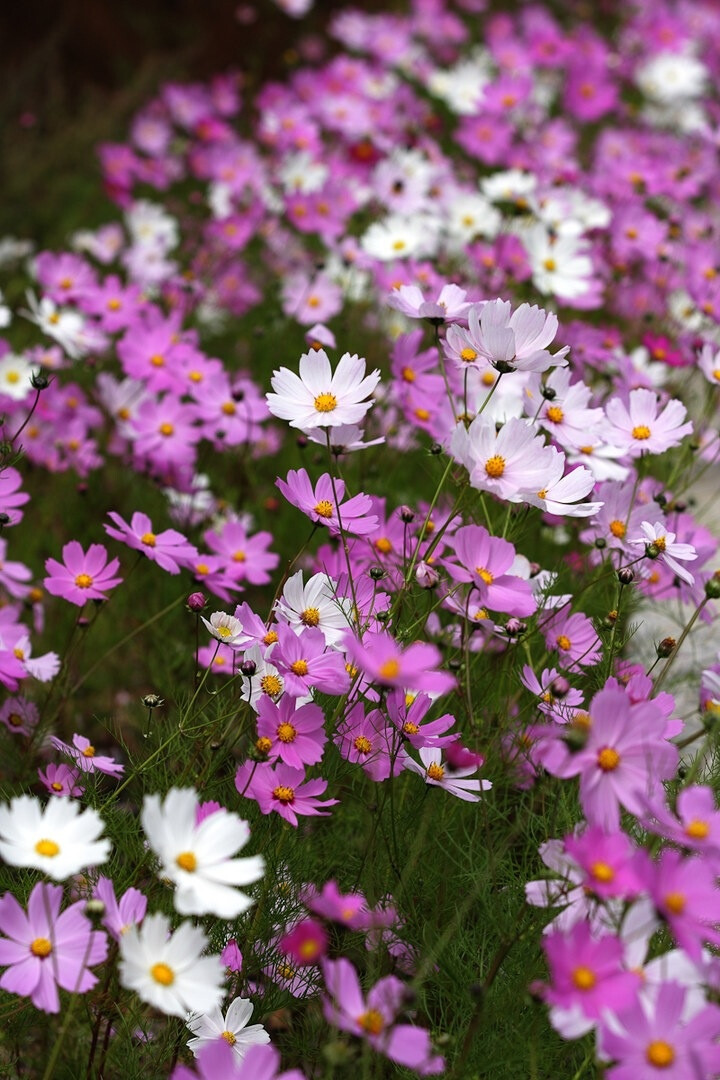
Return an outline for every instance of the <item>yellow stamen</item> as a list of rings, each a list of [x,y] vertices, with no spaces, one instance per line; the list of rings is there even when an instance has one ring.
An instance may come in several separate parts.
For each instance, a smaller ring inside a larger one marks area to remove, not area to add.
[[[52,858],[56,856],[60,853],[60,846],[55,842],[48,839],[40,839],[35,845],[35,852],[40,855]]]
[[[176,858],[176,862],[179,867],[188,872],[195,872],[197,865],[197,859],[193,852],[181,852]]]
[[[621,759],[617,751],[611,747],[605,747],[598,753],[597,762],[601,770],[605,772],[614,771],[620,763]]]
[[[487,475],[492,478],[498,478],[503,475],[505,468],[505,459],[501,456],[495,455],[488,459],[485,464],[485,471]]]
[[[314,400],[314,406],[317,411],[323,413],[332,412],[337,406],[337,399],[333,394],[326,392],[316,396]]]
[[[37,957],[43,958],[48,956],[52,951],[52,945],[50,941],[43,937],[38,937],[31,942],[30,949],[32,954]]]
[[[76,586],[82,589],[89,588],[93,583],[93,578],[89,575],[85,573],[81,573],[76,576],[74,582]]]
[[[175,979],[175,975],[171,968],[166,963],[155,963],[150,969],[150,973],[153,979],[162,986],[171,986]]]

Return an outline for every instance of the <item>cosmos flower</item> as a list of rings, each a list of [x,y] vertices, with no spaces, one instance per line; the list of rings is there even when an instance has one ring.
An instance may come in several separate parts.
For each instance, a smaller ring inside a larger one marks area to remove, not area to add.
[[[299,376],[285,367],[275,371],[271,382],[274,392],[266,395],[269,410],[275,416],[288,421],[291,427],[306,429],[359,423],[371,406],[373,401],[365,400],[374,390],[380,379],[380,372],[376,370],[365,376],[366,362],[356,354],[343,353],[333,373],[327,353],[321,349],[303,355],[300,360]]]

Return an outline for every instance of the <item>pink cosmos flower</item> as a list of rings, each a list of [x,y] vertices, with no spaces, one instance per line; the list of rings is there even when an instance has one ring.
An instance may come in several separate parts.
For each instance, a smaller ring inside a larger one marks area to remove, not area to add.
[[[644,827],[661,835],[666,839],[701,853],[707,851],[709,858],[720,859],[720,811],[716,809],[715,797],[711,787],[704,785],[695,785],[679,791],[676,806],[677,819],[668,809],[664,802],[654,801],[648,806],[647,813],[643,816],[642,823]]]
[[[109,512],[108,516],[112,519],[116,527],[105,525],[104,528],[108,535],[134,549],[140,551],[166,571],[172,574],[178,574],[182,565],[197,557],[197,549],[180,533],[170,528],[158,533],[154,533],[151,519],[142,512],[134,512],[129,525],[117,512]]]
[[[294,1069],[278,1072],[280,1065],[280,1054],[272,1045],[251,1045],[240,1063],[228,1042],[221,1038],[207,1045],[198,1052],[195,1064],[197,1072],[183,1065],[176,1066],[171,1076],[171,1080],[307,1080],[301,1070]]]
[[[0,474],[0,512],[10,517],[6,527],[21,522],[24,513],[19,508],[29,501],[31,495],[19,490],[23,481],[21,475],[14,467],[6,467]]]
[[[471,305],[465,299],[467,292],[455,284],[450,283],[442,286],[435,300],[426,300],[420,288],[416,285],[402,285],[392,291],[387,299],[388,305],[410,318],[426,319],[435,324],[459,322],[464,319]]]
[[[562,611],[555,614],[543,624],[542,631],[548,648],[557,650],[561,659],[561,665],[568,670],[578,665],[589,666],[597,664],[602,657],[600,640],[589,618],[581,613],[570,614]]]
[[[592,719],[585,744],[579,751],[568,751],[558,758],[542,757],[545,768],[554,775],[565,777],[580,775],[580,799],[583,810],[589,822],[601,826],[607,833],[619,830],[620,805],[635,814],[643,814],[648,798],[660,782],[674,775],[679,752],[665,737],[664,726],[656,704],[650,701],[632,705],[623,690],[611,685],[605,687],[594,696],[587,711]]]
[[[95,748],[87,738],[78,734],[74,734],[72,747],[53,735],[50,740],[55,748],[72,758],[78,768],[83,772],[101,772],[110,775],[121,775],[124,771],[124,766],[116,762],[110,757],[97,755]]]
[[[365,999],[362,992],[357,974],[351,962],[341,957],[337,960],[323,960],[322,967],[327,993],[323,1000],[323,1009],[326,1020],[335,1027],[367,1040],[373,1048],[398,1064],[414,1070],[422,1076],[444,1072],[445,1061],[433,1052],[428,1031],[410,1024],[396,1024],[395,1019],[405,1004],[406,986],[394,976],[387,976],[378,981]]]
[[[502,538],[492,537],[483,526],[468,525],[457,529],[450,542],[459,565],[446,559],[444,564],[449,574],[456,580],[463,582],[472,582],[474,589],[473,601],[492,610],[522,617],[533,614],[537,606],[529,583],[511,572],[516,556],[514,546]]]
[[[606,1018],[599,1027],[603,1056],[616,1062],[605,1073],[607,1080],[681,1080],[715,1076],[720,1069],[720,1008],[714,1004],[706,1005],[688,1019],[689,989],[672,980],[661,983],[655,996],[643,995],[630,1007]]]
[[[377,516],[368,513],[372,507],[372,497],[361,493],[344,502],[345,484],[340,478],[333,483],[329,474],[323,474],[318,480],[314,490],[306,470],[289,470],[286,480],[276,479],[276,485],[288,501],[298,508],[317,524],[327,526],[331,534],[338,534],[341,530],[356,535],[366,535],[375,531],[378,524]]]
[[[4,936],[0,938],[0,964],[8,967],[0,979],[0,987],[8,992],[30,997],[35,1007],[47,1013],[58,1013],[60,1008],[57,986],[74,993],[85,993],[97,983],[97,977],[87,969],[106,960],[108,950],[106,934],[94,930],[83,912],[85,901],[77,901],[60,914],[63,886],[37,883],[31,892],[26,913],[12,894],[6,892],[0,899],[0,930]]]
[[[716,869],[699,856],[687,857],[675,850],[665,849],[657,860],[645,859],[640,865],[640,879],[651,898],[659,914],[667,923],[679,946],[697,963],[701,958],[703,942],[709,942],[715,946],[720,945],[720,933],[717,929],[720,894],[718,887]]]
[[[632,545],[643,545],[647,549],[658,549],[655,557],[659,557],[675,574],[690,585],[694,584],[694,578],[692,574],[678,563],[678,559],[684,561],[695,561],[698,556],[696,550],[692,545],[683,543],[676,543],[676,533],[668,531],[662,522],[656,521],[654,525],[647,521],[643,521],[640,526],[645,537],[640,538],[628,539],[628,543]]]
[[[662,411],[658,412],[658,400],[654,391],[645,388],[631,390],[627,406],[620,398],[613,398],[606,404],[606,414],[611,426],[607,440],[613,445],[624,448],[631,457],[636,457],[645,452],[658,454],[680,443],[684,437],[693,431],[692,422],[683,423],[687,414],[685,406],[678,400],[672,399],[667,403]]]
[[[203,538],[211,552],[225,557],[228,561],[228,569],[231,576],[239,581],[245,580],[254,585],[267,584],[270,580],[270,572],[276,568],[280,560],[279,554],[266,550],[273,540],[271,532],[263,531],[250,535],[244,525],[239,521],[229,521],[225,522],[218,530],[209,529],[203,533]]]
[[[316,920],[311,918],[305,918],[296,923],[281,939],[279,943],[280,947],[285,954],[289,955],[294,963],[299,966],[314,964],[322,957],[326,955],[329,943],[329,936],[324,926]]]
[[[318,706],[310,703],[296,707],[296,701],[287,693],[276,705],[268,695],[262,695],[258,701],[257,729],[259,737],[257,743],[258,748],[267,753],[271,761],[278,759],[295,769],[302,769],[306,765],[316,764],[321,760],[326,739],[323,710]]]
[[[360,764],[367,775],[377,782],[383,781],[389,777],[393,768],[393,749],[397,750],[399,743],[397,732],[388,725],[382,713],[378,710],[374,710],[366,715],[363,702],[356,702],[348,711],[338,726],[334,741],[344,759],[355,764]],[[399,761],[395,769],[395,773],[399,772]]]
[[[564,845],[566,853],[573,859],[585,874],[584,887],[603,900],[613,897],[619,897],[626,900],[633,898],[642,888],[641,881],[636,869],[636,849],[624,832],[606,833],[597,826],[590,826],[579,833],[565,837]]]
[[[320,893],[315,886],[308,886],[301,894],[301,900],[309,910],[327,919],[355,929],[365,929],[369,924],[370,914],[367,901],[363,894],[355,891],[346,894],[340,893],[336,881],[332,880],[325,883]]]
[[[262,813],[266,815],[275,811],[297,828],[299,816],[328,816],[330,811],[320,808],[331,807],[339,801],[335,799],[321,801],[318,797],[327,789],[327,781],[320,779],[306,781],[304,770],[293,768],[281,762],[274,766],[247,761],[237,769],[235,781],[237,790],[256,801]]]
[[[455,677],[447,672],[434,670],[442,660],[439,650],[429,643],[416,642],[404,649],[388,633],[367,633],[361,641],[349,632],[344,639],[347,655],[361,672],[371,681],[387,687],[401,687],[441,694],[450,691],[456,684]]]
[[[98,880],[93,891],[93,897],[103,902],[105,909],[102,919],[102,924],[115,940],[119,941],[128,928],[132,925],[141,923],[146,914],[147,906],[147,897],[138,889],[131,887],[118,899],[112,881],[102,875]]]
[[[107,600],[106,590],[116,587],[124,579],[114,576],[119,568],[119,561],[116,557],[108,562],[108,554],[106,548],[99,544],[91,544],[86,554],[78,541],[73,540],[64,546],[62,551],[64,563],[60,563],[51,557],[46,560],[45,566],[49,576],[44,579],[44,586],[52,595],[60,597],[81,608],[89,600]]]
[[[584,921],[577,923],[566,933],[555,931],[545,936],[543,943],[550,969],[551,983],[540,990],[546,1001],[563,1009],[578,1006],[586,1017],[598,1020],[606,1009],[616,1012],[632,1005],[641,986],[637,975],[623,969],[623,946],[620,938],[610,934],[593,937],[589,924]]]
[[[526,688],[538,698],[537,705],[538,710],[546,714],[559,723],[567,723],[574,712],[576,707],[582,704],[583,694],[576,689],[571,687],[562,694],[555,690],[553,685],[560,676],[559,670],[552,668],[543,670],[539,679],[529,665],[525,665],[522,672],[521,681]]]
[[[228,973],[237,973],[241,971],[243,966],[243,959],[242,954],[235,940],[231,939],[224,948],[220,955]]]
[[[474,802],[479,801],[481,791],[490,789],[492,785],[488,780],[470,779],[477,772],[478,764],[474,761],[468,766],[452,769],[442,762],[443,751],[440,747],[426,746],[419,749],[420,764],[408,755],[403,758],[404,767],[424,777],[426,783],[432,786],[442,787],[451,794],[465,801]]]
[[[5,700],[0,708],[0,720],[12,734],[30,736],[34,730],[39,720],[39,712],[35,703],[23,697],[10,697]]]
[[[359,423],[373,403],[365,400],[373,391],[381,378],[378,369],[365,377],[366,362],[356,354],[343,353],[334,374],[325,350],[320,349],[303,355],[300,360],[299,376],[285,367],[275,371],[272,380],[273,393],[266,395],[268,407],[273,416],[289,421],[291,427],[303,429]]]
[[[501,372],[516,371],[533,371],[540,372],[564,362],[569,349],[565,347],[551,355],[546,348],[554,340],[558,327],[558,320],[556,315],[536,306],[523,304],[513,312],[509,301],[496,299],[471,306],[468,313],[468,331],[463,333],[466,343],[465,348],[469,348],[488,360]]]
[[[497,432],[495,422],[490,416],[483,414],[475,417],[468,429],[462,422],[455,427],[450,438],[450,454],[468,469],[471,485],[479,490],[487,490],[501,498],[514,502],[523,501],[524,496],[542,491],[554,472],[555,455],[542,436],[538,436],[530,422],[512,416]]]
[[[45,772],[38,768],[38,777],[51,795],[59,797],[80,797],[84,792],[84,786],[78,783],[80,776],[79,771],[65,764],[58,764],[48,763]]]
[[[427,693],[420,693],[410,699],[403,690],[395,689],[386,694],[386,707],[388,718],[401,733],[404,739],[417,749],[426,746],[446,747],[457,738],[456,734],[445,734],[455,722],[455,717],[450,714],[444,714],[436,719],[424,722],[424,719],[432,705],[432,699]]]
[[[328,650],[323,632],[318,628],[307,628],[298,636],[288,624],[278,623],[276,629],[278,640],[272,652],[272,660],[283,678],[286,691],[296,697],[302,697],[314,689],[337,696],[343,693],[349,686],[350,682],[342,654],[333,650]]]

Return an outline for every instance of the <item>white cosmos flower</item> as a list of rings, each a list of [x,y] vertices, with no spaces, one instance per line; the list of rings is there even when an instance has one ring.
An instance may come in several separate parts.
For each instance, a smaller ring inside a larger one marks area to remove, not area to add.
[[[33,368],[24,357],[11,354],[6,354],[0,361],[0,394],[17,401],[24,400],[32,390],[31,378],[33,373]]]
[[[381,261],[430,256],[435,253],[441,224],[440,219],[427,214],[415,214],[411,216],[402,216],[398,214],[391,214],[383,220],[372,223],[360,240],[360,246],[365,253]]]
[[[157,913],[145,917],[141,926],[133,925],[120,937],[119,979],[122,986],[135,992],[141,1000],[167,1014],[184,1018],[190,1013],[208,1013],[219,1006],[222,999],[225,971],[219,955],[201,956],[207,944],[207,938],[200,928],[185,922],[171,935],[169,919],[162,914]],[[54,800],[60,804],[66,800]]]
[[[196,1057],[200,1050],[222,1038],[232,1047],[234,1056],[241,1061],[245,1056],[250,1046],[270,1043],[270,1038],[264,1027],[259,1024],[247,1026],[253,1012],[253,1006],[251,1000],[238,997],[232,1000],[224,1017],[219,1005],[205,1014],[192,1017],[187,1023],[187,1027],[196,1037],[188,1041],[188,1047]]]
[[[109,839],[99,839],[104,824],[99,814],[92,808],[81,810],[79,804],[69,799],[52,799],[44,808],[37,798],[24,795],[12,799],[9,805],[0,805],[0,855],[9,865],[40,870],[55,880],[61,881],[89,866],[96,866],[107,861],[111,845]]]
[[[350,603],[337,595],[337,583],[323,573],[313,575],[304,585],[302,569],[290,577],[284,587],[282,595],[276,603],[276,611],[280,619],[290,624],[297,634],[301,634],[305,628],[317,627],[322,631],[329,646],[337,644],[351,626]]]
[[[266,395],[269,411],[277,417],[289,421],[290,426],[301,429],[355,424],[363,418],[371,406],[373,401],[362,400],[372,394],[380,379],[380,372],[376,370],[366,376],[366,361],[357,355],[344,353],[333,373],[327,353],[322,349],[301,355],[298,375],[286,368],[276,370],[271,381],[274,392]]]
[[[158,795],[145,796],[141,820],[150,847],[161,861],[160,875],[170,879],[175,885],[174,902],[176,910],[182,914],[211,914],[224,919],[235,918],[250,907],[254,901],[237,887],[255,883],[264,873],[264,858],[259,855],[233,859],[234,854],[247,843],[250,833],[248,824],[233,813],[223,809],[209,814],[197,825],[198,796],[195,789],[174,789],[167,794],[163,805]]]
[[[201,617],[204,624],[211,635],[219,641],[226,645],[232,646],[247,640],[247,636],[243,633],[242,623],[235,617],[223,612],[214,612],[208,621],[205,617]]]
[[[694,584],[694,577],[689,571],[679,564],[677,560],[688,561],[694,561],[698,557],[695,548],[691,545],[683,543],[676,543],[676,534],[668,531],[662,522],[651,523],[644,520],[640,525],[645,537],[629,539],[627,543],[634,545],[647,546],[651,545],[655,547],[658,553],[655,557],[659,557],[677,576],[690,585]]]

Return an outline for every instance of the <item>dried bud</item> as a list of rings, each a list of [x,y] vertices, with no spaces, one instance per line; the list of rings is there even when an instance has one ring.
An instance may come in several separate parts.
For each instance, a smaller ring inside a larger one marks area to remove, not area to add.
[[[656,647],[656,651],[659,658],[668,658],[675,648],[677,643],[675,638],[671,637],[666,637],[659,642]]]
[[[410,507],[406,505],[402,505],[399,509],[399,513],[402,521],[407,524],[411,523],[415,517],[415,513]]]
[[[246,658],[240,665],[240,671],[244,677],[251,678],[255,675],[257,668],[255,661]]]
[[[623,567],[617,571],[617,577],[620,584],[624,586],[630,585],[634,581],[635,575],[631,567]]]
[[[200,592],[193,592],[188,596],[186,604],[188,610],[192,612],[200,612],[207,606],[207,598]]]
[[[421,587],[427,589],[433,589],[438,583],[439,579],[439,575],[436,569],[424,560],[421,560],[416,567],[415,576],[416,580]]]

